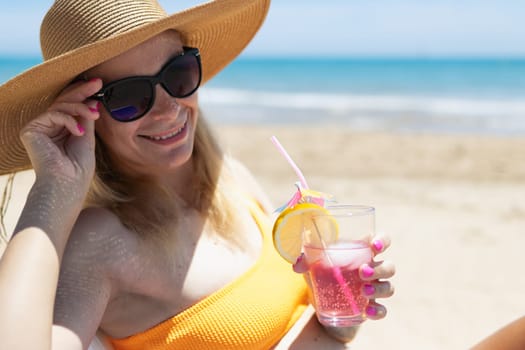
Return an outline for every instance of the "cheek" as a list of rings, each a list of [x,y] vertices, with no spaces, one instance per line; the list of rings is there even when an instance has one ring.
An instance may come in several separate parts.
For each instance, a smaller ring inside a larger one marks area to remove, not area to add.
[[[95,124],[95,129],[97,134],[106,146],[108,148],[114,151],[118,148],[118,145],[124,144],[130,137],[134,132],[134,127],[132,130],[130,123],[121,123],[114,120],[106,114],[102,114]]]
[[[108,119],[109,118],[110,118],[106,113],[102,112],[100,117],[95,123],[95,130],[97,134],[107,146],[109,142],[107,142],[110,138],[112,128],[111,123]]]
[[[194,94],[186,98],[182,99],[179,100],[178,103],[183,106],[192,110],[192,112],[195,116],[197,115],[198,105],[198,94],[196,91]]]
[[[193,121],[194,124],[196,125],[199,118],[200,108],[199,110],[198,101],[198,97],[197,93],[196,93],[191,96],[187,98],[184,99],[184,106],[189,109],[191,110],[191,114]]]

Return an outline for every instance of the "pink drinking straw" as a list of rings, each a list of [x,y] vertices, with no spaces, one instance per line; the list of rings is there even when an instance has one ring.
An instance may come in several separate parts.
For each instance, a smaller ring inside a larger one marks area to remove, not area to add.
[[[323,251],[326,258],[332,269],[335,278],[349,302],[354,313],[355,314],[359,313],[359,309],[354,300],[350,290],[349,289],[344,280],[341,270],[339,266],[335,266],[331,260],[329,254],[326,253],[326,245],[314,221],[314,226],[316,227],[317,235],[323,247]],[[304,176],[299,168],[275,136],[271,136],[271,140],[280,152],[292,167],[297,175],[304,189],[309,189],[308,185]]]
[[[304,176],[301,171],[296,164],[283,147],[275,136],[271,136],[271,140],[277,148],[279,151],[285,158],[292,167],[297,175],[301,184],[303,188],[308,189],[308,185]]]

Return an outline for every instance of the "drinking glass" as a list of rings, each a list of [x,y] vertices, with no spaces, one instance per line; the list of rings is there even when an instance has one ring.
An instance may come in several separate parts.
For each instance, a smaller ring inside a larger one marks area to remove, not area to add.
[[[370,239],[374,236],[375,224],[375,209],[369,206],[359,205],[335,205],[326,208],[326,212],[313,215],[310,222],[305,222],[303,226],[303,249],[308,267],[308,272],[310,283],[310,291],[316,311],[317,317],[320,323],[329,326],[345,327],[360,324],[367,318],[365,310],[368,304],[368,298],[362,294],[363,282],[359,276],[359,267],[363,264],[371,262],[373,255],[370,245]]]

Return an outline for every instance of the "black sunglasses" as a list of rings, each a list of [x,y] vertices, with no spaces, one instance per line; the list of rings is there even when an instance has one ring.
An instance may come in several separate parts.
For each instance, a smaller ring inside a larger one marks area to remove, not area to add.
[[[160,83],[163,88],[173,97],[178,98],[184,98],[193,94],[198,88],[201,81],[202,71],[199,50],[196,48],[184,47],[182,53],[169,60],[155,76],[136,76],[120,79],[112,82],[106,85],[90,98],[100,101],[109,113],[113,119],[122,122],[128,122],[136,120],[140,118],[150,111],[155,101],[155,86]]]

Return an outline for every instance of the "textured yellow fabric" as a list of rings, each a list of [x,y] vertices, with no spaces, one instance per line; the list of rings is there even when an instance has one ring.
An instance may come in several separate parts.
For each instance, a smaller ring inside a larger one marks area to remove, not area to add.
[[[116,350],[157,350],[174,349],[191,350],[204,349],[208,350],[223,349],[247,350],[252,349],[268,349],[284,335],[301,315],[307,305],[307,296],[306,285],[302,276],[293,272],[289,263],[285,262],[276,252],[272,245],[271,232],[271,223],[260,207],[253,203],[251,210],[254,218],[258,224],[263,236],[263,246],[261,255],[255,265],[238,279],[179,314],[141,333],[122,339],[110,339]]]

